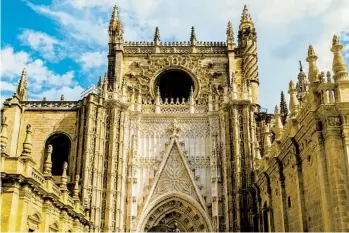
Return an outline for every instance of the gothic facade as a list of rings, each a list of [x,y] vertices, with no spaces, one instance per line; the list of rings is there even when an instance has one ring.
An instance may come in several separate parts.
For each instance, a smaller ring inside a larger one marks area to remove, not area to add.
[[[103,79],[100,77],[96,88],[88,92],[78,101],[67,101],[62,94],[61,101],[27,101],[27,75],[24,69],[16,93],[3,103],[1,127],[1,231],[129,231],[134,232],[149,231],[163,225],[182,231],[349,231],[349,80],[338,37],[334,35],[331,50],[333,54],[333,71],[326,74],[318,69],[314,49],[309,45],[308,56],[309,70],[307,76],[301,67],[297,83],[290,82],[289,89],[290,100],[288,108],[283,95],[280,107],[276,106],[274,114],[268,114],[259,106],[259,82],[257,60],[257,32],[246,5],[242,13],[236,44],[232,24],[228,23],[225,42],[199,42],[192,27],[189,42],[162,42],[157,27],[152,42],[124,42],[123,25],[118,16],[118,8],[114,8],[109,27],[108,69]]]

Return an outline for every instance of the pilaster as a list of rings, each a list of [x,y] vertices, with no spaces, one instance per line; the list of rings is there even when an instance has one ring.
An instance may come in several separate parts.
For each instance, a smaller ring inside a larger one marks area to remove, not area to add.
[[[30,202],[31,197],[32,195],[31,190],[28,184],[23,184],[25,185],[22,185],[19,196],[19,201],[18,210],[16,231],[21,232],[22,232],[26,231],[28,215],[28,210]]]
[[[14,180],[13,182],[9,183],[2,183],[1,204],[2,204],[1,213],[1,231],[4,232],[13,232],[17,231],[17,220],[19,212],[19,200],[20,184],[19,182]]]

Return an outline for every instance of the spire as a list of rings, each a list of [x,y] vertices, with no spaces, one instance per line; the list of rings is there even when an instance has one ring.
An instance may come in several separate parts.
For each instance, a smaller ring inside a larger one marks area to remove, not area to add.
[[[98,81],[97,85],[98,89],[102,89],[102,78],[100,75]]]
[[[154,39],[154,43],[155,45],[159,45],[160,41],[160,35],[159,28],[157,27],[155,28]]]
[[[241,17],[239,29],[245,28],[249,26],[252,27],[254,27],[254,24],[251,17],[246,5],[244,5],[244,7]]]
[[[276,140],[280,140],[282,135],[283,127],[283,125],[281,121],[280,113],[278,105],[275,106],[274,116],[275,122],[275,127],[274,125]]]
[[[118,8],[115,4],[113,11],[110,21],[109,26],[109,32],[110,40],[113,42],[122,42],[123,38],[123,27],[122,23],[119,18]]]
[[[296,96],[296,91],[295,86],[293,81],[291,80],[289,84],[290,104],[289,102],[290,110],[290,117],[293,118],[297,115],[299,106],[299,104],[298,100]]]
[[[1,145],[1,153],[5,153],[7,152],[6,149],[8,140],[7,131],[7,126],[8,126],[7,122],[7,118],[4,116],[2,116],[1,121],[1,141],[0,139]]]
[[[316,62],[318,58],[315,53],[314,49],[313,49],[312,45],[309,45],[308,52],[308,56],[306,60],[309,64],[308,78],[310,83],[311,84],[316,83],[319,81],[318,78],[319,70],[317,66]]]
[[[227,37],[227,43],[229,44],[233,44],[234,42],[234,38],[233,27],[231,21],[228,21],[227,29],[226,33]]]
[[[300,70],[297,79],[298,77],[298,81],[296,86],[297,92],[297,96],[298,100],[302,103],[304,100],[309,88],[309,83],[306,77],[306,75],[304,71],[303,73],[303,69],[301,61],[299,61],[300,68],[298,69]]]
[[[20,100],[25,101],[27,100],[27,71],[25,67],[22,72],[21,78],[19,82],[19,84],[16,91],[16,95],[18,96]]]
[[[346,71],[347,68],[343,57],[341,53],[342,48],[343,50],[343,46],[339,41],[339,37],[336,35],[333,36],[331,51],[332,52],[334,56],[333,58],[332,69],[334,73],[334,78],[335,82],[345,80],[349,79],[348,78],[348,74]]]
[[[196,36],[195,32],[195,28],[192,26],[191,30],[190,41],[192,46],[195,46],[196,44],[197,39]]]
[[[288,114],[288,109],[284,94],[284,93],[282,90],[281,92],[280,109],[281,120],[283,125],[287,124],[286,123],[287,118]]]
[[[29,123],[26,128],[26,135],[25,139],[23,143],[23,150],[21,156],[25,156],[29,157],[31,154],[32,146],[31,133],[32,133],[31,129],[31,125]]]
[[[44,175],[48,175],[50,176],[52,175],[51,171],[52,173],[52,159],[51,157],[53,149],[52,145],[50,145],[52,144],[48,145],[46,152],[47,153],[46,158],[44,165]]]

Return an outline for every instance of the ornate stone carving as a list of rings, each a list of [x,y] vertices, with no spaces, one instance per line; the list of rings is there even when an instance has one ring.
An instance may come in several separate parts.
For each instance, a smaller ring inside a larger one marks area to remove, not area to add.
[[[326,120],[327,126],[330,127],[336,127],[341,125],[341,121],[339,117],[328,117]]]
[[[188,195],[196,197],[193,185],[185,168],[183,161],[182,161],[177,148],[172,148],[171,152],[165,167],[157,185],[154,193],[154,197],[158,196],[167,192],[176,191],[188,194]]]

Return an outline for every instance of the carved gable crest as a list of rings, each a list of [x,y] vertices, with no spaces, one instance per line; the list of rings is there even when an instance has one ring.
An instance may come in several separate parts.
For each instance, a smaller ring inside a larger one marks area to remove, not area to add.
[[[186,160],[180,148],[177,138],[172,138],[166,154],[155,177],[154,183],[152,187],[148,197],[145,203],[146,208],[147,204],[155,200],[160,196],[167,193],[176,192],[187,194],[199,202],[204,209],[206,209],[205,203],[200,193],[197,185],[194,180],[192,173]]]

